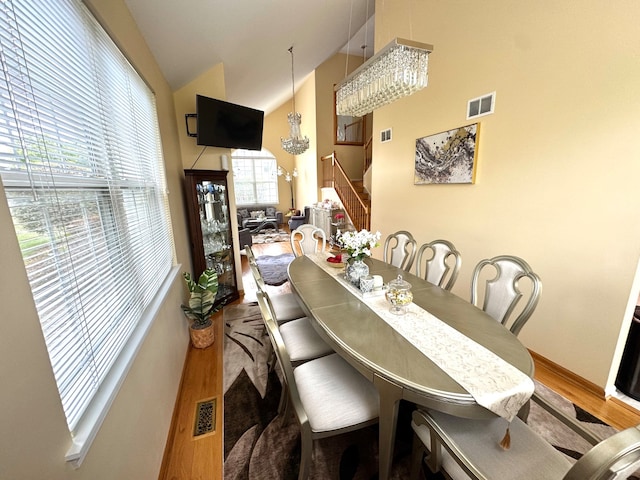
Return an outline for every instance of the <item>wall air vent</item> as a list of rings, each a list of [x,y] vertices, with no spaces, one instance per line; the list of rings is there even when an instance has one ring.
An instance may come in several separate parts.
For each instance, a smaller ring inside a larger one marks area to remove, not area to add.
[[[492,93],[484,95],[480,97],[475,98],[468,101],[467,119],[470,119],[494,113],[495,105],[495,100],[496,92],[492,92]]]
[[[392,132],[391,128],[383,130],[380,133],[380,142],[383,143],[391,141],[392,137]]]

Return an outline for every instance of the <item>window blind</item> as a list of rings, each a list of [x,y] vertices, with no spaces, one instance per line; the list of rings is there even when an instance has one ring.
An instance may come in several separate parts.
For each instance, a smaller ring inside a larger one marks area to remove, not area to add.
[[[264,149],[260,151],[240,150],[233,151],[232,158],[235,196],[237,205],[245,205],[265,203],[278,203],[278,178],[276,174],[277,168],[276,158],[268,151]]]
[[[68,424],[72,433],[174,263],[174,251],[154,95],[86,8],[79,0],[2,0],[0,10],[0,172]]]

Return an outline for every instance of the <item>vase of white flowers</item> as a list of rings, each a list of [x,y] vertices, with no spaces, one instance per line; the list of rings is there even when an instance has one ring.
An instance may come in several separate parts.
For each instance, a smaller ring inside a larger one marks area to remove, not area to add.
[[[380,232],[372,233],[364,229],[358,232],[352,231],[341,232],[339,229],[336,235],[338,245],[348,254],[347,261],[347,265],[345,269],[345,275],[348,281],[358,287],[359,287],[360,278],[369,274],[369,267],[363,260],[371,256],[371,249],[379,245],[380,236]]]

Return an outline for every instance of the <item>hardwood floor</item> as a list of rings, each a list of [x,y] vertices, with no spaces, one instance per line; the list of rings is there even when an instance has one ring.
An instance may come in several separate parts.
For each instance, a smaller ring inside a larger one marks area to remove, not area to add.
[[[189,348],[185,362],[182,382],[158,480],[222,480],[223,420],[222,370],[222,347],[224,330],[221,311],[217,318],[216,340],[213,346],[206,349]],[[534,354],[536,365],[535,378],[600,419],[619,429],[640,424],[640,413],[616,399],[604,400],[596,387]],[[193,435],[197,402],[216,398],[215,431],[197,437]],[[243,255],[242,263],[244,294],[238,302],[255,302],[255,284],[249,270],[247,260]],[[256,256],[273,255],[292,251],[288,241],[268,244],[255,244],[252,248]],[[290,291],[288,283],[280,287],[268,287],[270,293]]]

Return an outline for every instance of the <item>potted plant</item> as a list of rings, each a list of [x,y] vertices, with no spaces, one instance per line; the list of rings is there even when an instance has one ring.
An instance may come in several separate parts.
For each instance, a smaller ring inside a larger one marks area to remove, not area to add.
[[[190,293],[190,297],[188,305],[181,305],[182,310],[190,321],[190,333],[192,344],[197,348],[205,348],[209,346],[214,342],[215,336],[215,330],[212,318],[213,314],[221,309],[223,305],[214,305],[216,296],[218,289],[218,280],[217,273],[211,269],[207,269],[200,276],[197,282],[194,281],[189,273],[185,272],[183,276]]]

